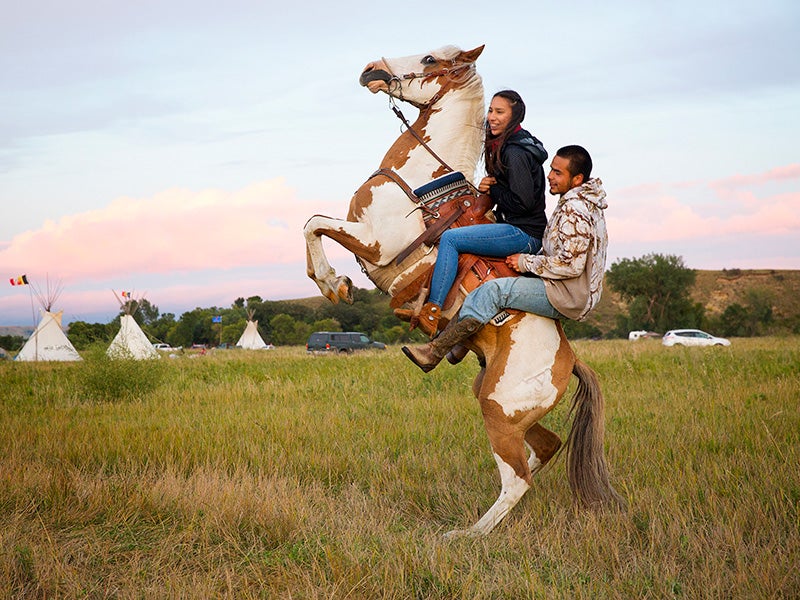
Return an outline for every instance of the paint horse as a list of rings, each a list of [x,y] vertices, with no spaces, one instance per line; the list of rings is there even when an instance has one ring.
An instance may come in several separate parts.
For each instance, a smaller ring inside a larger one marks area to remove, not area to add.
[[[418,118],[401,133],[382,159],[379,169],[355,192],[345,220],[314,215],[303,228],[307,246],[307,272],[328,300],[352,302],[352,283],[347,276],[338,276],[325,256],[321,238],[326,235],[352,252],[375,287],[395,297],[432,268],[436,255],[435,244],[423,244],[407,251],[426,229],[423,212],[408,189],[423,185],[454,170],[471,177],[475,172],[484,134],[484,97],[482,81],[474,65],[484,46],[467,51],[448,46],[425,54],[370,62],[362,73],[359,82],[373,93],[382,92],[419,110]],[[532,477],[562,448],[561,438],[538,423],[562,398],[573,374],[579,381],[573,400],[573,421],[566,445],[568,479],[574,498],[584,506],[622,505],[622,499],[611,485],[604,453],[604,402],[595,373],[575,356],[558,321],[520,312],[483,327],[467,341],[467,346],[477,354],[481,368],[473,384],[503,487],[494,505],[470,528],[451,532],[448,536],[489,534],[531,486]],[[441,316],[451,319],[464,299],[463,290],[458,302]]]

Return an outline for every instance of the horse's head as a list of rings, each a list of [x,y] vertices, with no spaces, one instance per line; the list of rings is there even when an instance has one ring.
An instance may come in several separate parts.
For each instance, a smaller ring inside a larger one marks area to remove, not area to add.
[[[480,46],[472,50],[463,51],[453,46],[446,46],[432,52],[401,58],[390,59],[382,58],[367,64],[358,81],[373,93],[382,92],[419,107],[425,107],[435,103],[448,90],[465,84],[473,80],[476,76],[474,64],[485,46]]]

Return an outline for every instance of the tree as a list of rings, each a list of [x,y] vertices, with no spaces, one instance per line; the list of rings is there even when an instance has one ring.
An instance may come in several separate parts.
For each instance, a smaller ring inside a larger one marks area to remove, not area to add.
[[[766,327],[770,325],[773,321],[772,297],[769,291],[752,288],[745,293],[746,302],[744,306],[738,303],[733,303],[727,307],[714,325],[719,329],[721,335],[737,337],[749,337],[761,335]]]
[[[113,337],[111,324],[89,323],[82,321],[75,321],[70,324],[67,334],[69,340],[77,350],[84,350],[95,343],[101,342],[105,344],[109,343]]]
[[[669,255],[649,254],[637,259],[623,259],[613,264],[607,273],[606,279],[610,287],[629,303],[627,323],[628,328],[662,331],[677,327],[694,327],[699,325],[703,315],[702,306],[692,303],[688,294],[696,279],[696,272],[685,267],[681,257]]]
[[[272,342],[276,345],[298,345],[305,344],[313,328],[307,323],[295,320],[292,316],[285,314],[278,314],[270,320],[270,325],[272,333]]]

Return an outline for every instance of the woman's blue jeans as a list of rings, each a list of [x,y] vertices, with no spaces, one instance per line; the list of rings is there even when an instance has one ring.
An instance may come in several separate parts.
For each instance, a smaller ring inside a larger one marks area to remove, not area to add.
[[[457,275],[459,254],[468,253],[491,257],[500,258],[518,253],[537,254],[542,246],[541,240],[530,236],[512,224],[495,224],[482,224],[449,229],[445,231],[440,240],[437,258],[432,278],[429,301],[441,307]]]
[[[466,318],[473,318],[487,324],[492,318],[503,310],[509,308],[516,309],[546,317],[558,319],[564,319],[563,315],[553,307],[547,297],[545,283],[541,278],[533,276],[521,276],[494,279],[486,282],[471,292],[466,298],[459,312],[459,320]]]

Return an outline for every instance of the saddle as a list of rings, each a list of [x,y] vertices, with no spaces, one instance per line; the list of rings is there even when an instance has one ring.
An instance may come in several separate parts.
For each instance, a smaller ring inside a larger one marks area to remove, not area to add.
[[[477,194],[461,172],[450,173],[414,190],[412,195],[419,199],[418,208],[423,211],[423,219],[427,229],[396,258],[397,265],[422,244],[435,245],[444,231],[450,228],[479,224],[495,223],[488,215],[493,203],[488,194]],[[457,275],[442,307],[444,313],[453,307],[461,291],[469,293],[486,281],[501,277],[519,276],[519,273],[507,266],[504,258],[494,258],[462,253],[459,257]],[[391,308],[395,309],[412,302],[419,308],[426,301],[433,272],[433,264],[415,279],[395,294],[390,303]]]

